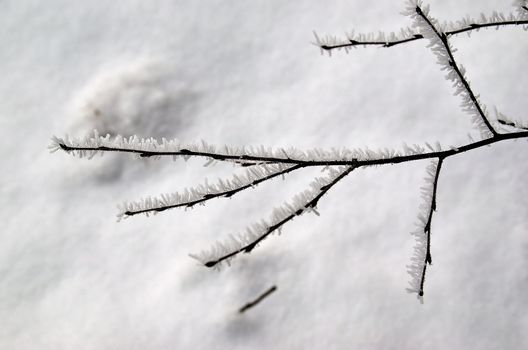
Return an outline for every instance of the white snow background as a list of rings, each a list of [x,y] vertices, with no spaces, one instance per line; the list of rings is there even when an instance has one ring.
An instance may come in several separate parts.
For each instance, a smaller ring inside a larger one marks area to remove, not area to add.
[[[405,291],[414,241],[409,232],[414,230],[427,161],[359,169],[333,188],[319,203],[320,217],[308,214],[296,219],[251,252],[233,260],[231,267],[214,272],[188,257],[263,217],[306,186],[320,170],[310,168],[225,199],[218,199],[191,210],[169,210],[153,217],[138,216],[116,223],[117,203],[172,191],[241,171],[226,163],[203,168],[204,160],[139,160],[129,155],[109,154],[89,161],[46,149],[52,135],[84,136],[94,129],[115,134],[178,138],[185,142],[203,139],[215,144],[242,144],[311,147],[401,147],[401,143],[441,142],[444,146],[468,143],[467,132],[478,138],[431,51],[424,40],[388,48],[367,47],[321,56],[311,32],[341,35],[346,31],[394,31],[412,22],[401,14],[405,2],[384,0],[286,1],[275,0],[139,1],[0,0],[0,121],[2,169],[0,176],[0,349],[528,349],[528,234],[527,141],[508,141],[446,159],[440,176],[437,213],[433,216],[432,237],[433,266],[428,270],[424,306]],[[500,28],[452,38],[456,59],[466,67],[468,79],[484,103],[514,118],[526,118],[528,34],[520,28]],[[507,1],[431,1],[431,14],[442,21],[514,10]],[[279,290],[241,316],[237,309],[275,283]]]

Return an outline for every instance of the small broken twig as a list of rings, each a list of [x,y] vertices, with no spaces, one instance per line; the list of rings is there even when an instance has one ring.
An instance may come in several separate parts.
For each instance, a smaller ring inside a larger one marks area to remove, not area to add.
[[[264,299],[277,290],[277,287],[274,285],[271,287],[263,293],[257,298],[253,301],[249,302],[239,309],[239,313],[243,313],[247,310],[253,307],[259,303]]]

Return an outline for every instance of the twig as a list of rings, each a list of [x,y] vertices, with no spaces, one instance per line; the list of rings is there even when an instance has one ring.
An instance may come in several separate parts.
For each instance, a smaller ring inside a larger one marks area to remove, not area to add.
[[[519,129],[524,130],[528,130],[528,127],[522,126],[510,121],[508,121],[501,119],[497,119],[497,121],[501,124],[513,127]]]
[[[445,33],[440,33],[438,29],[431,21],[428,17],[422,10],[419,6],[416,6],[416,11],[419,16],[429,25],[443,45],[444,48],[449,58],[449,64],[457,74],[467,93],[474,105],[477,110],[480,117],[493,136],[497,136],[498,134],[488,120],[480,104],[469,85],[468,81],[465,78],[454,58],[448,42],[447,37]]]
[[[344,48],[350,48],[356,46],[378,46],[387,48],[414,41],[424,39],[424,35],[416,33],[409,37],[393,40],[366,40],[348,39],[349,42],[335,45],[325,45],[327,44],[317,45],[322,49],[328,51]],[[454,30],[444,32],[447,37],[483,28],[516,25],[524,25],[528,24],[528,20],[512,20],[510,21],[502,21],[487,23],[472,23],[465,27]],[[528,7],[522,6],[525,10]]]
[[[117,216],[132,216],[140,214],[147,214],[151,212],[161,212],[170,209],[181,207],[185,207],[189,208],[212,199],[221,197],[228,198],[242,191],[256,186],[261,183],[279,176],[283,176],[302,167],[302,166],[298,164],[286,168],[280,171],[274,172],[266,176],[261,177],[235,188],[230,188],[211,193],[207,193],[197,196],[193,196],[193,194],[184,193],[184,194],[175,193],[170,196],[162,195],[160,199],[156,198],[152,199],[149,198],[140,202],[125,203],[124,206],[125,210]],[[222,187],[225,187],[225,181],[221,181]],[[189,200],[179,199],[183,197],[191,198]],[[171,200],[170,197],[175,197],[175,200]],[[176,202],[172,204],[166,204],[171,202]]]
[[[423,262],[423,269],[421,277],[419,295],[421,298],[424,294],[424,287],[427,264],[432,265],[431,246],[431,227],[432,217],[435,210],[436,212],[436,202],[438,183],[439,176],[443,162],[443,158],[439,158],[437,163],[435,176],[433,182],[433,187],[432,191],[430,208],[427,221],[424,227],[424,234],[426,234],[426,254],[425,259]]]
[[[255,306],[278,289],[277,288],[274,284],[272,287],[271,287],[254,300],[250,302],[249,302],[239,309],[239,313],[243,313],[249,309]]]
[[[355,165],[359,167],[364,166],[391,164],[395,164],[419,160],[444,157],[444,158],[502,141],[507,140],[524,138],[528,137],[528,131],[501,134],[497,134],[493,137],[488,138],[457,147],[444,150],[404,155],[397,155],[389,157],[362,159],[357,158],[340,160],[306,160],[300,159],[250,155],[246,154],[236,155],[211,152],[182,150],[176,151],[146,151],[138,149],[132,149],[114,148],[105,146],[95,147],[87,147],[67,145],[63,143],[59,143],[59,148],[68,152],[76,151],[115,152],[143,154],[148,154],[148,156],[178,156],[185,155],[191,157],[203,157],[210,158],[221,161],[244,160],[267,163],[278,163],[300,165],[303,167],[318,166],[342,166]]]
[[[293,218],[302,214],[307,210],[315,210],[317,204],[321,197],[327,193],[332,187],[356,168],[356,166],[352,165],[344,169],[337,177],[327,184],[321,187],[316,195],[300,207],[296,208],[291,206],[287,206],[295,209],[295,211],[288,214],[273,224],[264,228],[263,232],[250,242],[235,250],[226,254],[221,255],[220,257],[209,260],[208,257],[209,253],[204,252],[202,257],[192,255],[190,256],[202,262],[207,267],[213,267],[224,261],[228,261],[232,258],[241,253],[249,253],[262,241],[275,231],[281,229],[283,225],[294,219]],[[210,251],[214,251],[214,247],[213,249]]]
[[[412,37],[389,41],[375,41],[377,40],[366,41],[351,39],[349,39],[349,43],[346,43],[334,45],[320,45],[320,48],[328,51],[341,48],[346,48],[356,46],[376,46],[389,47],[394,46],[405,43],[421,39],[424,37],[420,34],[414,34]]]

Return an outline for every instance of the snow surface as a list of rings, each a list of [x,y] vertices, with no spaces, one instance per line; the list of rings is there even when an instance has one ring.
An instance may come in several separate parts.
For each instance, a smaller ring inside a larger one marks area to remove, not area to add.
[[[424,306],[406,291],[414,230],[427,161],[355,170],[319,202],[320,217],[306,214],[286,226],[281,236],[272,236],[250,254],[233,260],[232,267],[213,272],[187,256],[268,215],[272,209],[305,188],[320,171],[309,169],[189,211],[171,210],[149,218],[140,216],[116,223],[117,203],[176,190],[241,171],[225,164],[204,168],[204,161],[137,160],[130,156],[112,154],[89,161],[46,150],[52,135],[83,136],[95,128],[105,132],[172,138],[190,142],[202,138],[213,144],[241,144],[309,147],[400,147],[402,143],[440,142],[449,146],[467,143],[467,133],[479,137],[436,63],[424,40],[388,49],[368,47],[323,57],[312,43],[312,32],[340,35],[346,31],[392,31],[411,24],[411,19],[399,14],[406,4],[388,0],[288,1],[178,0],[128,1],[10,0],[0,2],[0,97],[0,134],[2,138],[0,280],[0,349],[383,349],[387,348],[464,349],[528,349],[528,202],[526,141],[508,141],[445,160],[440,177],[437,212],[433,218],[432,241],[433,266],[428,271]],[[484,103],[516,119],[526,119],[528,33],[518,28],[501,28],[452,38],[456,58],[466,67],[468,78]],[[431,1],[431,14],[442,21],[496,11],[513,12],[506,1]],[[239,316],[237,309],[275,283],[279,290],[256,307]]]

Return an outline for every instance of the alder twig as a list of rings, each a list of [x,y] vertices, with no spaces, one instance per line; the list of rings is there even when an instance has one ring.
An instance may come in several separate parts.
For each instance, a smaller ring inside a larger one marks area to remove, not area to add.
[[[239,309],[239,313],[243,313],[249,309],[255,306],[270,295],[277,290],[277,287],[274,285],[268,289],[259,296],[254,300],[250,302],[247,303]]]
[[[424,228],[424,231],[427,235],[427,247],[426,258],[425,262],[432,265],[431,246],[430,241],[432,217],[434,212],[437,209],[436,204],[438,181],[441,168],[443,162],[443,158],[439,158],[436,168],[436,173],[434,179],[433,185],[431,205],[429,213],[427,222]]]
[[[149,198],[136,202],[124,203],[123,209],[117,216],[122,217],[132,216],[140,214],[156,213],[175,208],[182,207],[191,208],[198,204],[203,204],[211,199],[223,197],[227,199],[242,191],[256,186],[261,183],[274,178],[285,175],[301,168],[300,164],[290,165],[279,164],[279,169],[265,170],[262,175],[256,170],[253,172],[249,169],[244,180],[235,175],[233,180],[221,181],[216,186],[212,186],[207,183],[198,188],[187,189],[182,193],[175,193],[168,195],[162,195],[157,198]],[[266,165],[262,165],[254,167],[266,169]]]
[[[298,165],[302,167],[324,166],[342,166],[355,165],[359,167],[365,166],[391,164],[396,164],[413,161],[451,156],[502,141],[528,137],[528,131],[517,132],[500,134],[474,142],[460,146],[456,146],[443,150],[434,150],[430,152],[425,152],[425,147],[419,146],[415,147],[411,152],[397,152],[382,154],[384,152],[372,152],[373,156],[369,158],[363,154],[363,159],[359,158],[353,158],[361,156],[356,150],[348,150],[349,157],[342,159],[336,159],[332,160],[328,159],[321,160],[317,159],[285,158],[244,154],[237,155],[222,153],[199,151],[185,151],[182,153],[189,157],[203,157],[210,158],[221,161],[229,161],[241,159],[265,163],[276,163]],[[138,153],[148,152],[152,156],[182,156],[181,150],[173,151],[146,151],[139,149],[124,149],[105,146],[89,147],[71,145],[65,144],[65,141],[61,139],[52,139],[52,143],[49,147],[53,153],[55,148],[64,150],[68,153],[75,151]]]
[[[469,84],[454,57],[446,35],[437,28],[419,6],[415,7],[416,12],[431,29],[443,45],[443,47],[448,56],[448,63],[456,73],[460,82],[461,82],[464,88],[477,111],[482,121],[494,137],[498,134],[487,118],[477,98],[469,85]],[[439,61],[443,59],[441,52],[435,50],[435,54],[439,57]]]
[[[318,215],[316,208],[319,201],[331,188],[356,168],[355,164],[336,171],[325,179],[316,179],[312,184],[314,191],[305,191],[293,198],[293,204],[287,204],[283,207],[275,209],[272,215],[272,222],[271,224],[264,221],[253,229],[249,228],[246,235],[239,235],[238,239],[232,236],[229,241],[223,244],[219,242],[208,251],[203,251],[200,255],[190,254],[190,256],[198,260],[206,267],[214,267],[218,264],[225,261],[229,263],[231,259],[241,253],[249,253],[261,242],[274,232],[281,229],[283,225],[291,221],[297,216],[303,215],[306,211],[311,211]]]
[[[344,42],[336,44],[324,44],[324,38],[323,40],[314,32],[316,43],[322,50],[329,51],[340,49],[346,49],[358,46],[377,46],[387,48],[419,40],[424,39],[423,35],[419,33],[410,33],[406,34],[406,37],[399,38],[370,40],[366,39],[357,39],[349,38]],[[486,23],[471,23],[466,26],[456,29],[445,31],[444,34],[448,37],[459,34],[469,32],[483,28],[496,27],[528,25],[528,20],[524,19],[520,19],[516,20],[509,20]],[[526,6],[522,6],[523,10],[527,8]]]
[[[414,249],[416,255],[411,259],[412,264],[408,266],[408,272],[412,278],[411,283],[411,288],[406,289],[410,292],[416,293],[419,299],[423,301],[425,279],[427,270],[427,265],[432,265],[431,242],[431,227],[433,214],[437,207],[436,202],[438,185],[438,181],[443,161],[443,158],[439,158],[437,161],[432,163],[427,169],[429,177],[426,177],[426,182],[430,183],[431,186],[422,187],[422,196],[425,202],[421,207],[426,212],[418,214],[420,228],[412,233],[416,238],[417,244]]]
[[[391,40],[364,40],[348,39],[349,43],[335,44],[336,45],[317,44],[320,48],[327,51],[331,51],[337,49],[354,47],[355,46],[375,46],[390,47],[405,43],[411,42],[416,40],[423,39],[423,35],[419,34],[413,34],[411,37],[399,39]],[[314,31],[314,35],[316,36],[316,42],[320,42],[321,40]]]

